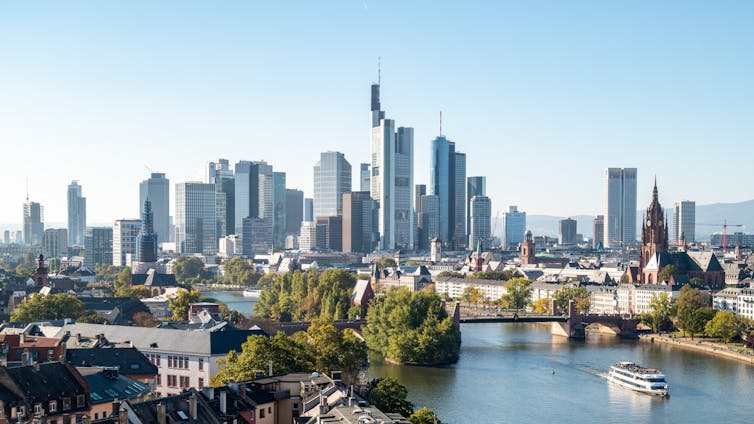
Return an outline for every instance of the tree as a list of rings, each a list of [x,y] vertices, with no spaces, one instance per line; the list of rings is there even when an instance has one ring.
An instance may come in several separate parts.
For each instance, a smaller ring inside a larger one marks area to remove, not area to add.
[[[386,295],[375,298],[367,311],[367,325],[363,327],[365,339],[368,347],[394,362],[428,364],[436,365],[454,363],[458,360],[460,348],[460,333],[443,307],[440,297],[433,291],[424,290],[411,292],[406,287],[392,288]]]
[[[130,267],[124,267],[116,276],[114,281],[113,286],[116,292],[120,289],[129,287],[132,283],[132,273]]]
[[[658,332],[672,328],[672,324],[671,317],[673,313],[674,303],[670,295],[666,292],[663,292],[658,295],[653,297],[650,301],[649,307],[651,312],[647,315],[648,323],[654,332]]]
[[[692,339],[694,334],[701,333],[704,329],[706,322],[700,323],[704,317],[710,315],[706,313],[699,314],[698,311],[709,306],[709,301],[708,297],[698,289],[692,287],[687,285],[682,288],[676,303],[677,307],[678,324],[685,334],[691,334]]]
[[[314,358],[305,347],[283,333],[279,332],[275,336],[269,337],[258,335],[250,336],[242,345],[241,353],[231,350],[225,359],[218,360],[220,371],[211,378],[211,383],[215,386],[224,385],[234,382],[246,381],[255,379],[258,373],[267,374],[271,362],[273,375],[291,372],[303,372],[312,370],[314,365]]]
[[[574,300],[576,311],[580,313],[588,313],[590,305],[589,302],[589,295],[585,287],[564,287],[553,294],[553,298],[556,300],[559,311],[563,313],[567,312],[568,310],[569,301]]]
[[[516,275],[516,271],[512,270],[506,270],[504,271],[476,271],[471,274],[467,277],[473,279],[496,280],[500,280],[504,281],[508,280],[512,278]]]
[[[464,302],[465,300],[470,307],[472,303],[476,305],[476,304],[480,303],[481,299],[484,298],[484,292],[480,289],[479,289],[472,285],[465,287],[460,297]]]
[[[230,284],[240,286],[244,286],[255,285],[260,279],[261,275],[255,272],[255,268],[248,260],[237,257],[233,257],[223,262],[223,272],[225,281]]]
[[[436,424],[441,422],[437,417],[434,411],[426,407],[421,408],[412,414],[406,419],[413,424]]]
[[[398,413],[406,417],[412,415],[413,411],[413,404],[406,399],[408,394],[406,387],[402,385],[394,378],[390,377],[384,378],[377,378],[370,381],[368,387],[367,400],[383,412],[394,413]]]
[[[132,316],[132,321],[134,326],[139,327],[155,327],[159,325],[160,321],[154,317],[151,313],[147,312],[138,312]]]
[[[438,274],[439,279],[440,278],[465,278],[465,275],[462,273],[454,271],[443,271]]]
[[[744,343],[745,347],[749,348],[753,350],[754,350],[754,332],[750,333],[749,333],[744,340]]]
[[[173,267],[173,271],[177,280],[181,282],[185,281],[189,279],[200,278],[202,277],[202,272],[204,269],[204,264],[201,258],[182,256],[176,259]]]
[[[539,313],[543,313],[550,314],[552,313],[551,304],[552,299],[548,298],[541,298],[534,302],[534,312]]]
[[[671,277],[678,274],[678,270],[676,266],[672,264],[662,267],[657,276],[657,282],[659,283],[665,281],[665,282],[670,281]]]
[[[139,299],[143,299],[151,297],[152,294],[150,289],[144,285],[137,285],[133,286],[123,286],[117,289],[115,293],[115,297],[135,297]]]
[[[107,320],[103,317],[99,315],[93,310],[85,310],[80,316],[76,318],[76,323],[92,323],[99,324],[106,323]]]
[[[53,320],[69,318],[76,319],[80,317],[84,312],[84,304],[74,296],[63,294],[55,294],[44,296],[37,294],[30,299],[25,299],[14,312],[11,317],[11,321],[16,322],[23,322],[37,320]]]
[[[729,343],[741,335],[742,331],[739,320],[730,310],[718,311],[711,320],[706,323],[704,330],[707,335],[711,337],[715,337],[723,339],[727,343]]]
[[[197,290],[187,290],[185,291],[181,291],[176,297],[169,299],[168,307],[172,314],[170,318],[171,320],[180,321],[188,320],[189,304],[198,302],[200,299],[200,292]]]
[[[523,309],[528,305],[531,294],[531,287],[530,289],[531,282],[529,279],[521,277],[517,277],[511,279],[506,282],[505,286],[507,293],[503,296],[509,308],[518,309]]]
[[[383,268],[391,268],[397,266],[396,261],[392,258],[388,256],[383,256],[379,259],[378,264]]]
[[[313,322],[305,333],[300,333],[299,340],[302,344],[307,345],[314,358],[314,367],[317,371],[329,374],[333,371],[342,371],[344,382],[357,382],[358,371],[367,360],[367,351],[366,344],[361,340],[349,329],[341,331],[334,327],[332,322],[320,319]]]
[[[15,274],[21,276],[30,276],[34,274],[36,269],[37,268],[33,265],[28,264],[24,263],[21,263],[16,266],[15,270]]]

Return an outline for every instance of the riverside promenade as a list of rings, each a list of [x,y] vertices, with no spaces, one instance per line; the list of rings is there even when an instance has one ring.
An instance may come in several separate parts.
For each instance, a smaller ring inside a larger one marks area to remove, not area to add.
[[[730,347],[724,344],[698,339],[683,338],[653,333],[651,334],[643,334],[639,336],[640,340],[647,343],[658,343],[706,353],[717,356],[738,360],[754,366],[754,353],[750,350],[743,352]]]

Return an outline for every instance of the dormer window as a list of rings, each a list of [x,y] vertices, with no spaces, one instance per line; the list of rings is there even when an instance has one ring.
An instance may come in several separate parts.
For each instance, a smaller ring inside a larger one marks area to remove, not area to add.
[[[56,413],[57,411],[57,401],[55,400],[53,400],[49,402],[49,407],[48,409],[50,413]]]
[[[63,399],[63,409],[64,411],[72,409],[71,408],[71,398],[66,397],[66,398]]]
[[[41,404],[39,403],[34,405],[34,414],[36,415],[40,415],[43,413],[43,409]]]
[[[85,396],[83,395],[77,395],[77,407],[80,408],[84,407],[85,405]]]

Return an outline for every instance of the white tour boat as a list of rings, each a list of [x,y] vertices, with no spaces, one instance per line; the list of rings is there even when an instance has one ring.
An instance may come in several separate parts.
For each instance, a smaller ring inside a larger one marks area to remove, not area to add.
[[[669,396],[669,388],[665,376],[661,371],[641,366],[632,362],[618,362],[611,366],[608,377],[610,381],[633,390],[654,395],[665,396]]]
[[[259,298],[259,297],[261,293],[261,289],[254,289],[246,288],[242,293],[244,297],[255,298]]]

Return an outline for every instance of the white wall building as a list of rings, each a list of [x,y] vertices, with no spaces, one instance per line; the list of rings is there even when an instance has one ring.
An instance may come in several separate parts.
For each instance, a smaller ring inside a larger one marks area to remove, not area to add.
[[[136,258],[136,240],[141,228],[141,219],[122,219],[114,221],[113,232],[113,247],[112,251],[113,257],[113,265],[121,267],[126,266],[131,266],[131,257]]]

